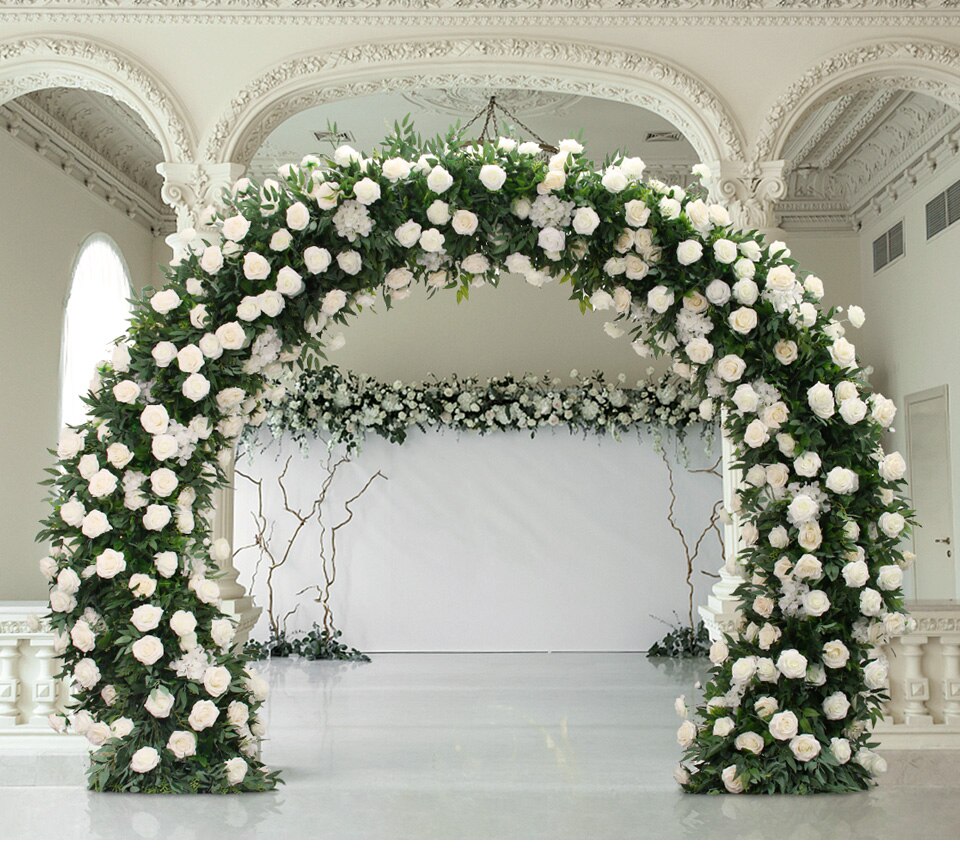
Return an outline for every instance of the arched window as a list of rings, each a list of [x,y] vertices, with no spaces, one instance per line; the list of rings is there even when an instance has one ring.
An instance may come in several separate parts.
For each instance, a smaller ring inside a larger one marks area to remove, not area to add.
[[[106,234],[94,234],[82,245],[74,269],[65,310],[63,338],[61,353],[61,390],[60,419],[62,425],[77,425],[85,419],[87,411],[80,398],[87,395],[96,364],[110,356],[112,341],[126,332],[129,323],[131,290],[126,264],[115,243]]]

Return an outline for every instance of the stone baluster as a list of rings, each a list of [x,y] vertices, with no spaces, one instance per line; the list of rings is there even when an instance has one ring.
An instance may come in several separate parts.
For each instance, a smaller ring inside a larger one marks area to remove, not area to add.
[[[901,639],[901,652],[904,660],[903,683],[903,711],[904,721],[907,725],[918,726],[933,725],[933,719],[926,705],[930,697],[928,678],[924,674],[923,660],[928,639],[927,635],[903,635]]]
[[[0,636],[0,727],[8,727],[17,725],[19,721],[19,710],[18,705],[21,689],[21,685],[19,677],[19,639],[15,636]]]
[[[942,682],[944,703],[943,714],[944,723],[951,726],[960,726],[960,635],[942,635],[940,639],[942,653],[943,673]]]
[[[34,706],[28,721],[30,725],[48,727],[48,716],[57,710],[59,680],[54,678],[56,671],[55,655],[53,645],[53,637],[45,635],[41,637],[35,637],[31,638],[31,644],[36,646],[35,660],[37,667],[37,675],[33,685],[33,700]]]

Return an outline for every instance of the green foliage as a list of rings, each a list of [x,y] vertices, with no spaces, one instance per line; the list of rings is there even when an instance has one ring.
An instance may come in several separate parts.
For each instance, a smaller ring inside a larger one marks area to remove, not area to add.
[[[332,634],[314,622],[311,629],[302,635],[289,637],[284,633],[274,636],[263,642],[251,640],[246,644],[246,651],[255,658],[262,660],[272,657],[284,657],[297,656],[312,660],[333,660],[353,662],[371,662],[370,657],[356,649],[347,646],[339,641],[342,636],[341,630],[335,630]]]
[[[683,658],[705,657],[708,653],[710,642],[707,630],[703,622],[698,622],[694,628],[687,624],[680,623],[678,618],[677,624],[647,650],[648,656],[656,657]]]

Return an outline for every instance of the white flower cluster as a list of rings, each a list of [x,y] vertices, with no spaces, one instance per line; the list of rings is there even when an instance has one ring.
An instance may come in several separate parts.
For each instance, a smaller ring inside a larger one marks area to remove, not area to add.
[[[588,376],[571,373],[572,386],[564,386],[560,378],[529,376],[488,379],[455,377],[411,384],[382,382],[367,376],[341,372],[336,366],[327,366],[315,372],[305,371],[274,383],[267,392],[266,426],[277,439],[286,433],[305,447],[310,436],[319,436],[352,450],[357,448],[369,431],[400,444],[412,428],[429,429],[449,428],[479,433],[519,430],[534,432],[544,427],[565,427],[574,432],[617,435],[632,429],[666,429],[684,434],[690,426],[702,424],[698,398],[689,392],[689,384],[671,374],[627,384],[622,374],[613,382],[598,373]]]

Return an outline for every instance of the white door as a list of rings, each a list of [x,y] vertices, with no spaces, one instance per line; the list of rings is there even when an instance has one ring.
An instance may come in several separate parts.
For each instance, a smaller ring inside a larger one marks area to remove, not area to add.
[[[914,530],[913,544],[916,555],[914,597],[921,600],[940,600],[957,598],[954,552],[958,541],[954,540],[948,407],[948,387],[943,385],[905,397],[908,475],[913,506],[919,527]]]

